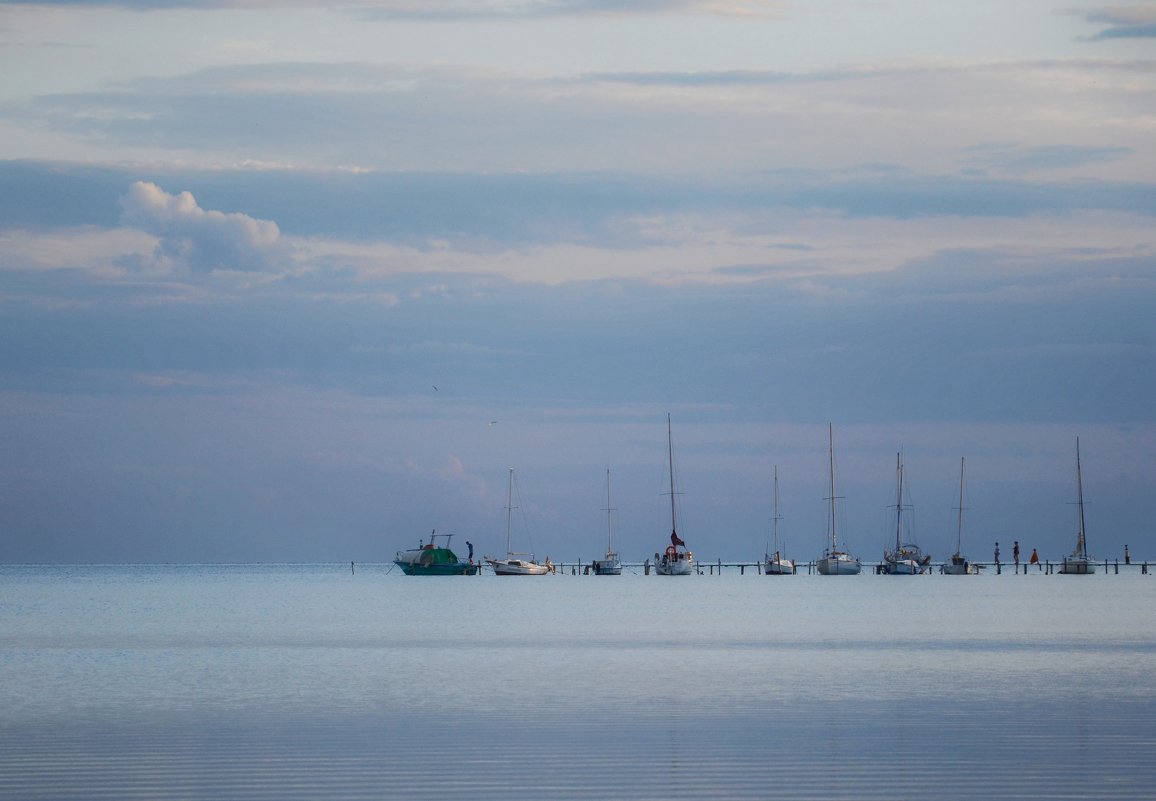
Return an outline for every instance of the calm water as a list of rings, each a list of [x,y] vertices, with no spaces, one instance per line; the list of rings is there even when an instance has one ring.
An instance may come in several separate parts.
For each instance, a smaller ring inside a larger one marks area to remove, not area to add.
[[[413,578],[378,566],[300,566],[0,567],[0,799],[1151,799],[1156,776],[1156,576],[817,577],[710,576],[688,577]]]

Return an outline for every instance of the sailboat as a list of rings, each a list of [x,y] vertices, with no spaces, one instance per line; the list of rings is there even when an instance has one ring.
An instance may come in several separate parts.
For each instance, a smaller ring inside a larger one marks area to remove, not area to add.
[[[961,551],[963,514],[964,474],[964,458],[961,456],[960,481],[960,498],[958,510],[957,547],[954,554],[950,557],[949,561],[942,566],[942,573],[948,575],[974,575],[979,573],[979,567],[970,563]]]
[[[918,575],[928,571],[931,555],[925,555],[916,543],[912,541],[910,536],[905,537],[903,514],[904,507],[903,498],[903,486],[904,469],[901,453],[897,453],[896,484],[896,505],[895,545],[893,549],[884,551],[883,572],[888,575]]]
[[[670,467],[670,487],[672,532],[670,537],[671,543],[661,555],[655,553],[656,567],[656,574],[661,575],[691,575],[693,568],[693,553],[685,549],[685,542],[678,536],[675,512],[675,496],[671,421],[668,413],[668,459]]]
[[[1090,556],[1087,551],[1081,469],[1079,447],[1079,439],[1077,436],[1076,445],[1078,527],[1076,547],[1074,551],[1063,559],[1059,573],[1064,574],[1076,574],[1080,575],[1091,574],[1095,573],[1095,564],[1094,557]]]
[[[523,559],[524,553],[516,553],[512,551],[512,513],[514,508],[513,497],[514,469],[510,467],[507,512],[507,553],[505,559],[498,559],[486,555],[485,560],[491,567],[496,575],[503,576],[532,575],[543,575],[551,571],[552,566],[548,558],[545,563],[536,563],[533,554],[528,554],[529,559]]]
[[[818,572],[822,575],[858,575],[861,571],[860,560],[851,554],[838,548],[835,523],[836,519],[835,508],[835,477],[833,447],[833,427],[829,422],[829,475],[830,481],[828,533],[828,542],[823,554],[817,561]]]
[[[607,473],[607,516],[608,544],[605,558],[593,560],[593,567],[595,575],[620,575],[622,570],[622,564],[613,548],[612,541],[612,513],[610,471],[608,468]]]
[[[772,520],[772,534],[775,550],[773,555],[765,554],[764,561],[764,575],[784,575],[793,574],[797,571],[794,561],[782,557],[778,537],[778,522],[781,518],[778,511],[779,493],[778,488],[777,465],[774,470],[774,514]]]

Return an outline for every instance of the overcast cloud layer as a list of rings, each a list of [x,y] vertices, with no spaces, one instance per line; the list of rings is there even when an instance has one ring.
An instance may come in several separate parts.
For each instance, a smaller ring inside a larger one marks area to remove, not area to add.
[[[604,544],[605,469],[614,471],[617,541],[625,559],[642,560],[663,545],[666,412],[672,413],[686,540],[703,559],[758,559],[769,537],[771,471],[778,464],[788,556],[811,560],[822,549],[828,422],[834,423],[847,544],[867,560],[882,555],[896,451],[904,450],[922,544],[939,558],[954,546],[960,457],[968,458],[966,548],[979,560],[1013,538],[1055,560],[1074,545],[1075,439],[1081,437],[1090,543],[1099,556],[1155,557],[1156,412],[1156,8],[1149,4],[975,1],[959,7],[902,0],[813,4],[709,0],[421,2],[188,2],[0,3],[0,443],[3,561],[385,561],[436,527],[496,554],[504,545],[506,469],[517,467],[530,534],[539,556],[590,560]]]

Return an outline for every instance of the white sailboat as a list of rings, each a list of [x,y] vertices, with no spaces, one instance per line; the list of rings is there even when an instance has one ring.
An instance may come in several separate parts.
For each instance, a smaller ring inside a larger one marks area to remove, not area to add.
[[[552,566],[548,557],[545,563],[536,563],[533,554],[516,553],[512,551],[512,513],[514,508],[513,499],[514,469],[510,467],[507,512],[507,552],[505,560],[486,556],[485,560],[491,567],[496,575],[502,576],[543,575],[552,571]],[[521,558],[529,555],[529,559]]]
[[[594,560],[593,567],[595,575],[621,575],[622,566],[617,553],[613,550],[612,537],[612,513],[610,472],[608,468],[607,473],[607,516],[608,544],[606,553],[604,558]]]
[[[778,535],[778,523],[781,518],[778,510],[779,496],[777,470],[777,464],[774,469],[774,514],[772,520],[772,536],[775,550],[773,554],[764,554],[764,575],[789,575],[796,573],[796,567],[794,561],[782,557],[780,547]]]
[[[964,458],[961,456],[960,481],[960,497],[958,509],[957,544],[957,548],[947,563],[942,566],[942,573],[948,575],[974,575],[979,573],[979,567],[970,563],[962,553],[962,537],[964,482]]]
[[[670,536],[671,544],[667,546],[662,554],[655,554],[656,574],[669,576],[682,575],[690,575],[693,570],[693,553],[685,549],[685,542],[678,536],[676,522],[672,435],[670,416],[668,413],[668,458],[670,469],[670,482],[671,516],[672,531]]]
[[[1064,574],[1086,575],[1095,573],[1095,562],[1094,557],[1088,554],[1086,540],[1083,491],[1082,490],[1082,477],[1079,448],[1079,440],[1077,436],[1076,445],[1077,486],[1078,526],[1077,543],[1074,551],[1063,559],[1059,573]]]
[[[826,549],[817,562],[818,572],[822,575],[858,575],[861,571],[861,564],[859,558],[843,550],[839,549],[836,535],[835,488],[835,475],[833,449],[833,427],[829,422],[829,470],[830,486],[828,531],[827,536],[828,540]]]
[[[901,453],[897,453],[896,484],[896,511],[895,544],[893,549],[884,551],[883,572],[888,575],[918,575],[928,571],[930,563],[930,555],[925,555],[917,544],[912,540],[909,530],[905,530],[903,517],[904,503],[904,486],[903,482],[904,470]]]

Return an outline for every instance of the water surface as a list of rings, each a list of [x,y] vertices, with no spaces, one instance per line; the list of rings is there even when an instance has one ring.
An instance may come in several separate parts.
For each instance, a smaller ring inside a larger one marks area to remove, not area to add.
[[[377,566],[284,566],[4,567],[0,577],[0,799],[114,799],[671,799],[1148,799],[1156,783],[1156,621],[1153,577],[1140,575],[924,577],[587,576],[416,578]]]

